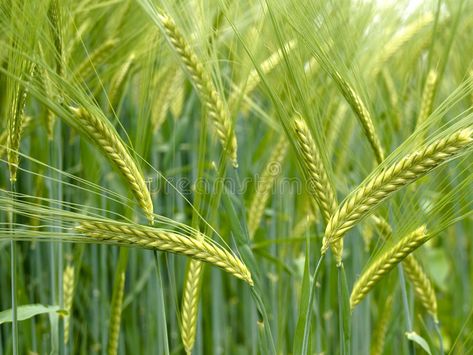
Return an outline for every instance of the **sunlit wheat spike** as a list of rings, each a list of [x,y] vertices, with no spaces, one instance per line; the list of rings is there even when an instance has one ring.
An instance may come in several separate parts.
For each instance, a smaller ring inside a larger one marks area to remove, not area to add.
[[[293,125],[296,139],[296,144],[301,154],[302,162],[304,166],[307,178],[309,193],[313,200],[319,207],[325,222],[328,223],[332,215],[338,207],[335,190],[330,182],[321,156],[307,124],[301,116],[295,116]],[[338,265],[341,263],[343,244],[335,243],[332,248]]]
[[[135,54],[131,53],[127,59],[120,68],[115,75],[112,81],[109,92],[109,100],[110,104],[113,108],[117,107],[120,99],[123,92],[126,80],[131,70],[133,64],[135,60]]]
[[[422,96],[421,104],[419,114],[417,121],[417,127],[419,127],[426,121],[432,110],[434,94],[436,89],[437,78],[438,76],[436,70],[430,70],[427,76],[423,91]],[[422,132],[422,136],[424,136],[426,132]]]
[[[409,255],[402,261],[403,268],[412,284],[414,288],[415,293],[420,300],[423,306],[432,316],[435,322],[438,322],[437,305],[437,300],[435,292],[433,286],[419,262],[415,258],[413,255]]]
[[[399,51],[405,43],[409,41],[420,32],[435,19],[432,13],[427,13],[412,23],[407,26],[401,31],[394,36],[383,48],[379,54],[374,67],[373,73],[376,75],[383,68],[385,63],[394,55],[399,52]]]
[[[150,193],[147,187],[143,176],[115,129],[103,118],[87,111],[83,108],[70,108],[76,119],[80,128],[84,130],[105,153],[108,158],[114,163],[125,178],[129,184],[131,189],[149,221],[152,225],[154,220],[153,211],[153,205]]]
[[[80,63],[74,73],[74,77],[83,79],[84,80],[88,78],[96,69],[97,66],[103,62],[105,58],[109,55],[110,51],[117,45],[118,41],[115,39],[111,39],[106,41],[94,51],[90,54],[88,54],[84,60]]]
[[[407,256],[423,244],[429,239],[425,226],[422,226],[402,238],[388,250],[376,258],[356,282],[353,288],[350,298],[350,306],[352,310],[370,291],[378,281],[400,262]]]
[[[108,340],[107,351],[108,355],[115,355],[118,353],[118,349],[120,330],[121,319],[123,299],[124,294],[125,282],[125,272],[121,272],[118,276],[119,279],[113,294],[111,307],[111,314],[109,322],[109,336]]]
[[[271,191],[273,187],[275,180],[279,175],[282,169],[282,165],[286,155],[288,146],[288,142],[286,136],[281,136],[272,153],[257,182],[255,192],[248,211],[248,230],[250,238],[254,238],[253,237],[260,224],[267,202],[271,195]]]
[[[325,235],[325,241],[322,247],[322,253],[326,252],[330,244],[339,240],[365,216],[372,212],[375,207],[388,198],[395,192],[417,180],[438,166],[458,156],[467,149],[472,146],[473,140],[472,134],[473,128],[469,127],[457,131],[444,138],[438,139],[414,152],[407,155],[366,180],[349,195],[332,216],[326,228]]]
[[[19,161],[19,150],[22,133],[25,126],[24,121],[24,111],[28,94],[28,86],[20,85],[17,92],[14,94],[8,119],[8,126],[7,145],[8,149],[7,156],[11,182],[15,182],[17,177],[17,173]],[[26,69],[29,75],[27,79],[28,81],[33,77],[35,69],[35,64],[29,64]]]
[[[354,89],[336,70],[333,74],[333,78],[337,83],[343,95],[355,113],[372,148],[378,162],[382,162],[384,159],[384,151],[374,126],[371,115],[361,97]]]
[[[382,355],[383,353],[386,338],[386,334],[392,314],[393,302],[393,297],[389,296],[383,304],[382,312],[380,312],[374,333],[372,339],[373,339],[371,347],[370,355]]]
[[[70,321],[72,314],[71,315],[74,290],[74,266],[68,265],[65,269],[63,273],[63,299],[64,309],[67,313],[64,320],[64,343],[67,344],[69,340],[70,328]]]
[[[59,0],[52,0],[48,11],[48,15],[50,23],[53,40],[56,53],[55,52],[56,64],[56,72],[59,76],[63,76],[63,47],[62,24],[62,18],[61,9],[59,4]]]
[[[253,286],[251,275],[247,267],[237,258],[229,252],[213,243],[195,238],[190,238],[176,233],[139,225],[132,225],[114,222],[86,221],[88,222],[81,222],[76,228],[76,230],[90,237],[105,240],[110,240],[131,246],[136,246],[149,249],[155,249],[183,255],[218,266],[227,272],[244,281]]]
[[[215,88],[211,78],[198,58],[178,29],[173,19],[163,12],[159,12],[159,17],[163,28],[171,45],[177,53],[188,73],[207,110],[216,130],[219,139],[223,147],[228,150],[228,153],[234,167],[238,167],[237,156],[237,141],[236,136],[233,130],[227,107],[221,96]]]

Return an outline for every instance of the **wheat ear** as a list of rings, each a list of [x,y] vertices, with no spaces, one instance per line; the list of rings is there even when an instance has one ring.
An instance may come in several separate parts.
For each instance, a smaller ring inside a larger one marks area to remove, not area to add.
[[[323,255],[327,250],[330,244],[339,240],[366,215],[395,192],[415,181],[443,163],[454,158],[471,146],[473,141],[472,133],[473,129],[469,127],[460,130],[444,138],[439,139],[404,157],[366,180],[350,194],[332,216],[326,228],[324,242],[322,248]]]
[[[175,94],[175,89],[176,81],[175,77],[179,72],[177,67],[171,67],[168,71],[164,76],[161,81],[162,81],[161,87],[155,100],[152,109],[152,122],[153,130],[156,131],[158,130],[164,121],[168,112],[171,101]]]
[[[196,335],[199,297],[202,277],[203,265],[201,261],[192,259],[189,262],[184,285],[182,304],[181,331],[181,336],[186,353],[191,354],[193,349]],[[198,239],[202,240],[203,238],[199,235]]]
[[[116,355],[118,350],[118,346],[120,329],[122,308],[124,292],[125,284],[125,272],[121,272],[118,276],[119,277],[118,282],[116,286],[116,291],[117,293],[113,295],[112,300],[111,309],[111,313],[109,327],[109,337],[108,341],[107,350],[108,355]]]
[[[385,63],[395,54],[398,53],[402,46],[410,40],[432,22],[434,18],[431,12],[426,14],[414,22],[405,27],[403,31],[394,36],[387,44],[379,54],[379,56],[374,66],[373,74],[376,75],[383,68]]]
[[[234,167],[238,167],[237,158],[237,140],[231,124],[227,107],[223,100],[215,88],[211,78],[198,58],[178,29],[173,19],[163,12],[159,12],[159,17],[163,28],[171,45],[177,53],[183,64],[190,76],[191,80],[202,100],[216,129],[217,135],[223,147],[227,150]]]
[[[80,78],[86,80],[95,70],[97,65],[103,62],[106,58],[111,50],[115,47],[118,42],[116,39],[110,39],[105,42],[83,60],[78,66],[74,73],[74,77]]]
[[[333,74],[333,78],[337,83],[341,90],[343,95],[355,113],[372,148],[375,154],[378,164],[384,160],[384,152],[377,134],[375,130],[371,115],[360,96],[346,80],[336,71]]]
[[[0,134],[0,158],[1,160],[4,154],[7,149],[8,139],[8,130],[6,130]],[[22,124],[21,131],[22,133],[29,126],[33,119],[29,116],[23,116],[23,118],[21,124]]]
[[[403,268],[412,284],[414,288],[415,293],[419,298],[421,302],[424,307],[432,316],[435,322],[438,322],[437,307],[437,299],[432,285],[419,262],[415,258],[413,255],[409,255],[402,261]]]
[[[21,84],[12,102],[8,123],[7,145],[8,149],[7,155],[11,181],[15,183],[19,161],[19,150],[22,133],[25,126],[24,121],[24,110],[28,93],[28,88],[22,85]],[[30,67],[29,80],[34,75],[35,67],[33,63]]]
[[[370,355],[382,355],[385,343],[386,333],[392,314],[393,300],[392,296],[389,296],[385,303],[382,311],[379,316],[373,336],[373,342],[371,347]]]
[[[306,123],[303,118],[299,116],[295,116],[294,121],[294,128],[297,146],[300,152],[308,183],[308,187],[309,193],[314,203],[318,205],[325,222],[328,223],[332,214],[336,211],[338,206],[336,198],[336,194],[334,189],[328,178],[324,164],[314,140]],[[343,251],[343,244],[339,242],[331,245],[338,265],[340,265]]]
[[[401,239],[387,251],[379,256],[367,269],[356,282],[353,288],[350,298],[350,306],[352,310],[365,297],[378,281],[400,262],[407,256],[419,247],[429,239],[425,226],[421,226]]]
[[[268,200],[271,195],[271,190],[275,180],[281,172],[282,164],[287,152],[288,144],[286,136],[281,136],[272,153],[256,185],[256,189],[248,212],[248,229],[250,238],[253,238],[254,235],[259,226]]]
[[[67,313],[64,319],[64,343],[67,344],[69,340],[70,328],[70,322],[72,307],[73,298],[74,290],[74,267],[69,265],[65,269],[63,273],[63,299],[64,309]]]
[[[420,300],[425,309],[431,314],[436,322],[438,321],[437,312],[437,300],[433,286],[425,272],[420,264],[417,260],[414,255],[408,255],[402,262],[402,266],[414,288],[415,294]],[[375,223],[384,239],[389,239],[392,235],[392,229],[387,221],[381,217],[373,216]]]
[[[433,104],[433,100],[435,93],[437,81],[438,76],[436,70],[430,70],[427,76],[423,91],[422,96],[421,104],[419,114],[417,121],[417,128],[419,128],[428,118],[432,111]],[[425,131],[420,133],[420,141],[423,141],[425,136]]]
[[[98,145],[106,154],[109,159],[114,163],[128,182],[136,198],[150,223],[152,225],[154,221],[152,200],[144,179],[134,160],[131,156],[115,129],[107,122],[105,118],[100,117],[87,111],[83,108],[70,108],[74,116],[78,123],[79,128],[83,129]]]
[[[131,70],[133,64],[135,60],[135,54],[131,53],[127,60],[123,64],[119,69],[113,78],[109,92],[109,100],[111,107],[116,108],[118,105],[125,85],[126,79]]]
[[[268,74],[275,68],[276,68],[284,57],[284,53],[288,53],[292,51],[295,47],[298,41],[294,40],[291,40],[286,43],[283,46],[273,53],[259,65],[259,70],[255,69],[252,69],[249,74],[245,84],[243,88],[235,90],[232,94],[229,101],[232,105],[236,101],[239,96],[247,96],[257,88],[261,81],[260,72],[264,75]]]
[[[48,15],[52,32],[54,45],[56,53],[55,52],[56,64],[56,72],[61,78],[63,75],[63,45],[61,19],[62,18],[59,4],[59,0],[52,0],[49,7],[48,11]]]
[[[253,282],[250,273],[245,264],[229,252],[213,243],[195,238],[186,237],[176,233],[144,226],[140,225],[133,225],[115,222],[88,221],[82,222],[76,227],[76,230],[90,237],[103,240],[110,240],[129,245],[150,249],[156,249],[164,251],[188,256],[194,259],[210,263],[221,268],[227,272],[244,281],[252,286]]]

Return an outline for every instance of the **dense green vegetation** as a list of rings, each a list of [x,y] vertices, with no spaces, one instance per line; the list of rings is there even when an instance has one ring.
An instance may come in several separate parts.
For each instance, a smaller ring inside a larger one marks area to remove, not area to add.
[[[0,354],[310,354],[364,354],[469,353],[473,351],[473,29],[473,1],[445,0],[419,2],[266,0],[262,1],[80,0],[0,0]]]

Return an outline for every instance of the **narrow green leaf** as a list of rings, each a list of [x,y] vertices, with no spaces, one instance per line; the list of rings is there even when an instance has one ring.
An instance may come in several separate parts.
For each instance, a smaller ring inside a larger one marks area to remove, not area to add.
[[[67,311],[61,310],[59,306],[55,305],[30,304],[28,305],[17,306],[17,320],[20,321],[29,319],[37,315],[43,314],[56,313],[67,314]],[[6,323],[8,322],[12,322],[12,310],[8,309],[0,312],[0,324]]]

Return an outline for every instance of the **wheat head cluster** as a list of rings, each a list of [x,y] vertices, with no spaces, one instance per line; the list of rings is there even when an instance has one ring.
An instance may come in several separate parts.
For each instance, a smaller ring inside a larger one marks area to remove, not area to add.
[[[473,222],[473,3],[467,0],[410,2],[265,0],[223,1],[126,0],[97,2],[86,0],[0,0],[0,315],[0,354],[415,354],[471,353],[472,349]]]

